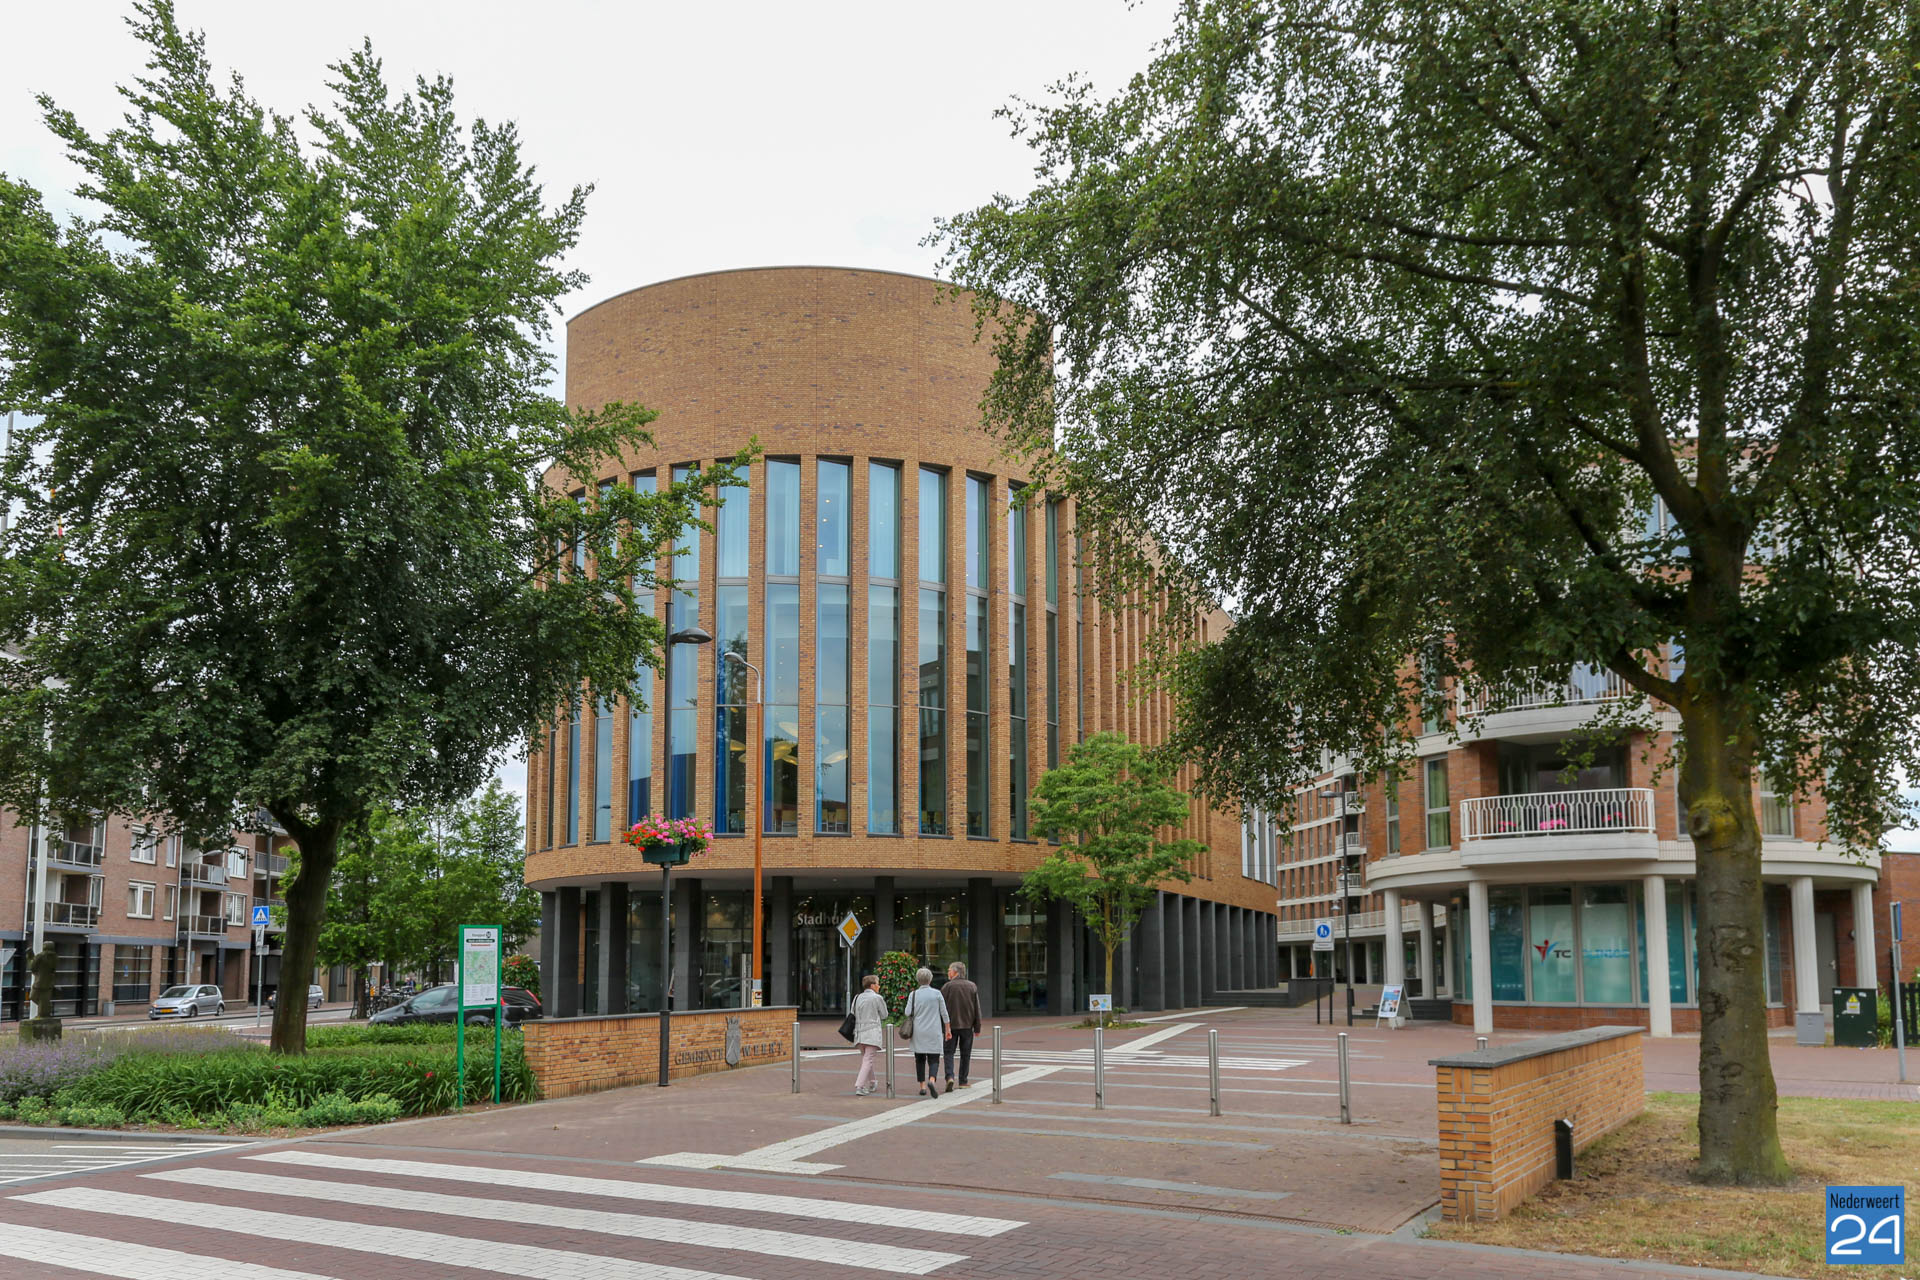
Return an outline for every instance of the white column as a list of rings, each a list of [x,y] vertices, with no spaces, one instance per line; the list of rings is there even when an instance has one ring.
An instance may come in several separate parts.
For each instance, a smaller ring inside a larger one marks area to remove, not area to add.
[[[1474,1028],[1476,1035],[1489,1035],[1492,1031],[1492,989],[1490,964],[1491,952],[1488,889],[1486,882],[1475,880],[1468,883],[1471,937],[1470,954],[1470,987],[1472,998]]]
[[[1803,876],[1791,880],[1791,921],[1794,964],[1796,1021],[1809,1015],[1817,1019],[1821,1009],[1817,953],[1814,929],[1814,888],[1812,878]],[[1805,1042],[1807,1034],[1803,1028],[1801,1039]]]
[[[1867,987],[1877,986],[1878,949],[1876,945],[1873,884],[1859,881],[1852,888],[1856,985]]]
[[[1422,899],[1418,905],[1418,962],[1417,971],[1424,999],[1433,999],[1436,994],[1433,971],[1433,932],[1434,926],[1433,905],[1430,900]]]
[[[1656,875],[1644,878],[1643,887],[1646,940],[1649,1022],[1650,1034],[1655,1037],[1667,1038],[1673,1035],[1672,1020],[1667,909],[1664,877]]]
[[[1462,923],[1458,913],[1450,899],[1446,927],[1442,937],[1442,948],[1440,982],[1448,998],[1453,999],[1456,994],[1451,986],[1455,970],[1456,954]]]
[[[1404,944],[1402,924],[1400,892],[1396,889],[1388,888],[1383,890],[1383,910],[1385,929],[1384,954],[1385,986],[1405,986]]]

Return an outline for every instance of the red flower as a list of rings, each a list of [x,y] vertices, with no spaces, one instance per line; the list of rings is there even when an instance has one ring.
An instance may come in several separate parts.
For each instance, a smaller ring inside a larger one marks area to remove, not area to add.
[[[424,1079],[432,1079],[435,1073],[430,1070],[425,1073]]]

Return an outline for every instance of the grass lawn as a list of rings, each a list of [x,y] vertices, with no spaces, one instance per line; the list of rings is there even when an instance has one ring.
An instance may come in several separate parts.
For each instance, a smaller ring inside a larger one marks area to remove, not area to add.
[[[1503,1221],[1474,1224],[1435,1223],[1433,1237],[1597,1256],[1726,1268],[1786,1276],[1882,1279],[1920,1275],[1920,1256],[1908,1242],[1906,1267],[1828,1266],[1825,1262],[1823,1194],[1825,1185],[1920,1185],[1920,1106],[1900,1102],[1791,1098],[1779,1102],[1779,1126],[1785,1153],[1799,1178],[1787,1187],[1767,1190],[1701,1186],[1690,1179],[1697,1148],[1697,1094],[1652,1094],[1644,1114],[1580,1154],[1575,1180],[1553,1183]],[[1916,1215],[1909,1209],[1906,1226],[1912,1229]]]

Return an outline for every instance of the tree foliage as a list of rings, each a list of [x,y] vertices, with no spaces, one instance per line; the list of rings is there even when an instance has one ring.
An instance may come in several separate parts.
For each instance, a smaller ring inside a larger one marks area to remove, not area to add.
[[[1920,523],[1920,363],[1914,359],[1920,228],[1920,9],[1898,0],[1771,0],[1650,5],[1616,0],[1218,0],[1185,6],[1149,69],[1110,99],[1070,82],[1054,102],[1013,113],[1040,156],[1040,185],[947,222],[948,267],[993,313],[1038,312],[1054,324],[1004,329],[989,414],[1014,440],[1042,455],[1040,480],[1074,491],[1106,565],[1139,571],[1138,545],[1166,547],[1172,589],[1236,604],[1235,627],[1177,662],[1181,745],[1199,765],[1202,789],[1282,809],[1332,752],[1377,777],[1409,753],[1421,710],[1437,710],[1417,674],[1493,682],[1601,663],[1681,723],[1683,822],[1695,845],[1701,887],[1702,1175],[1743,1181],[1784,1178],[1766,1044],[1756,767],[1796,791],[1824,787],[1832,839],[1870,850],[1895,811],[1890,780],[1920,770],[1915,526]],[[1677,640],[1685,670],[1654,656]]]
[[[1114,731],[1102,731],[1072,746],[1062,764],[1046,772],[1033,790],[1030,819],[1036,838],[1065,841],[1024,877],[1023,890],[1029,897],[1054,900],[1076,909],[1104,947],[1106,991],[1112,992],[1114,956],[1162,885],[1192,879],[1187,864],[1205,848],[1198,840],[1161,838],[1165,831],[1183,826],[1189,818],[1189,799],[1170,783],[1176,764],[1171,758],[1150,753]]]
[[[340,834],[381,806],[442,805],[479,787],[501,747],[519,743],[584,686],[600,697],[628,694],[638,667],[658,662],[661,625],[634,608],[634,590],[653,591],[657,551],[730,475],[724,466],[651,496],[622,485],[575,500],[540,483],[545,468],[596,476],[603,460],[646,445],[647,411],[626,405],[574,413],[551,396],[550,316],[583,277],[556,264],[578,237],[586,191],[547,206],[511,125],[462,124],[444,78],[395,94],[368,46],[333,65],[333,105],[282,118],[213,75],[202,36],[179,30],[170,0],[147,0],[131,23],[148,50],[146,73],[124,88],[125,122],[100,134],[43,98],[46,122],[86,176],[77,194],[96,212],[61,226],[31,187],[0,176],[0,400],[42,417],[5,465],[5,495],[26,504],[0,555],[0,640],[20,644],[23,660],[0,674],[0,802],[20,806],[44,776],[63,805],[167,813],[189,832],[218,833],[259,804],[298,842],[303,872],[290,883],[285,963],[292,973],[311,967]],[[278,1005],[273,1047],[295,1053],[304,1046],[305,1002]],[[53,726],[53,753],[40,750],[42,723]]]

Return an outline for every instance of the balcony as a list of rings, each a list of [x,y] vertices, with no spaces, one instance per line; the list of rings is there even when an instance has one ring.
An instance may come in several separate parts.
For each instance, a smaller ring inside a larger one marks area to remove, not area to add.
[[[1343,833],[1339,836],[1336,848],[1337,855],[1343,858],[1365,862],[1367,855],[1367,848],[1364,835],[1360,833]]]
[[[181,916],[181,929],[188,937],[224,937],[227,931],[228,923],[222,915],[190,914]]]
[[[1384,932],[1385,910],[1376,909],[1352,914],[1351,929],[1356,936],[1372,931]],[[1312,939],[1314,920],[1300,921],[1280,921],[1277,927],[1277,940],[1284,942]],[[1403,932],[1410,936],[1417,935],[1419,927],[1419,902],[1402,900],[1401,911]],[[1349,923],[1338,913],[1330,910],[1325,917],[1333,922],[1337,937],[1344,936]],[[1435,928],[1443,927],[1446,920],[1446,906],[1436,904],[1433,909]]]
[[[1632,697],[1637,695],[1616,672],[1578,663],[1565,681],[1547,682],[1523,678],[1491,686],[1464,684],[1458,689],[1458,711],[1462,718],[1511,712],[1558,708],[1595,706],[1608,702]]]
[[[286,874],[290,867],[290,859],[284,855],[269,853],[260,853],[255,855],[255,866],[258,873],[270,876],[281,876]]]
[[[104,849],[100,844],[55,838],[51,843],[49,866],[59,865],[83,869],[90,871],[101,866],[104,859]]]
[[[47,902],[44,911],[45,924],[51,926],[91,930],[97,928],[100,910],[99,906],[87,903]]]
[[[1653,791],[1644,787],[1594,790],[1558,791],[1471,798],[1461,801],[1461,832],[1463,841],[1554,838],[1575,835],[1653,833]]]
[[[213,889],[224,889],[228,878],[223,866],[215,864],[189,862],[182,867],[183,882],[189,886]]]

